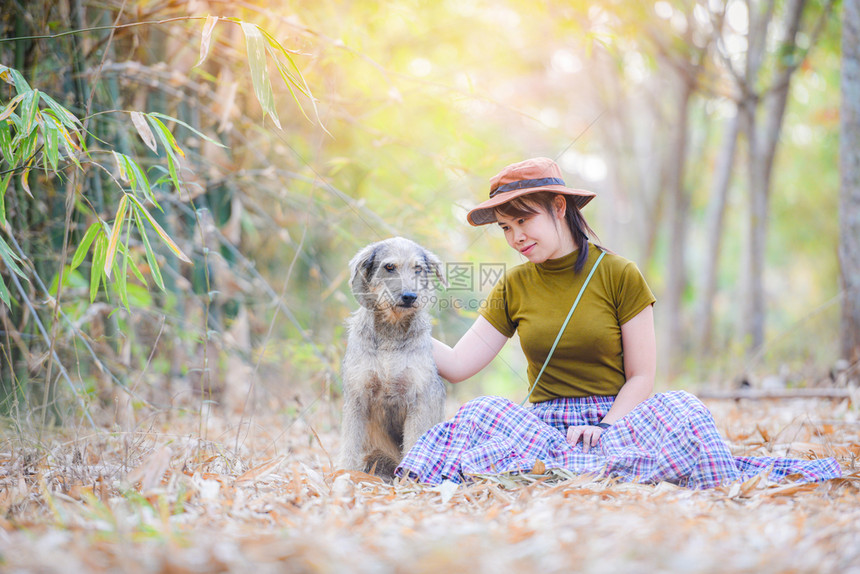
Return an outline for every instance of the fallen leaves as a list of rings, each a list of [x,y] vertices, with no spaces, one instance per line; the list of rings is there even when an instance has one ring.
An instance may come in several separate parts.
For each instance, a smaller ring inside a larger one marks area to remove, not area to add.
[[[425,486],[402,480],[388,482],[366,473],[333,469],[328,454],[338,446],[334,424],[294,425],[285,433],[279,420],[256,420],[262,431],[234,452],[224,444],[205,442],[177,427],[169,437],[150,432],[128,437],[108,435],[93,437],[84,449],[72,442],[30,450],[0,446],[0,504],[0,554],[8,570],[56,572],[133,570],[138,572],[263,571],[435,572],[440,571],[680,571],[703,572],[746,571],[847,571],[860,568],[857,525],[860,521],[860,474],[854,466],[860,443],[860,425],[848,424],[852,411],[833,414],[830,403],[820,406],[806,399],[802,409],[755,405],[755,412],[732,405],[715,405],[715,417],[736,452],[771,455],[793,452],[800,456],[838,456],[846,476],[823,484],[774,483],[764,474],[717,489],[694,491],[667,483],[644,485],[546,468],[540,460],[523,475],[475,476],[472,483]],[[210,432],[230,436],[230,420],[212,422]],[[833,422],[816,423],[825,415]]]
[[[264,478],[273,472],[283,461],[285,457],[279,457],[273,460],[268,461],[247,471],[235,479],[237,484],[245,482],[249,482],[259,480]]]
[[[145,492],[150,490],[157,486],[160,486],[165,473],[169,467],[171,458],[173,453],[169,446],[164,446],[159,449],[145,458],[138,467],[127,474],[127,481],[132,484],[139,484],[139,490]]]

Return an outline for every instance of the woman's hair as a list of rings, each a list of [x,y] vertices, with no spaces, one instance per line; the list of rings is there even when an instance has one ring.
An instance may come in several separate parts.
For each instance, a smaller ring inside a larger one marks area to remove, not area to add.
[[[596,238],[596,235],[587,223],[575,202],[564,195],[547,191],[543,191],[518,197],[495,208],[496,212],[506,217],[518,218],[537,214],[542,211],[550,214],[554,212],[553,200],[557,195],[565,199],[565,220],[571,233],[574,242],[579,252],[574,268],[576,272],[581,271],[588,257],[589,246],[588,241],[589,236]]]

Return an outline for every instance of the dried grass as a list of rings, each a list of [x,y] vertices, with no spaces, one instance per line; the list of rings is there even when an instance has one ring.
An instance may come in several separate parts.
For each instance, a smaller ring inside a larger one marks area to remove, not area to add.
[[[197,435],[199,419],[128,434],[103,432],[81,437],[55,437],[27,447],[19,437],[0,443],[0,568],[12,572],[321,572],[691,572],[860,572],[860,474],[855,463],[860,451],[860,428],[855,411],[845,402],[805,399],[795,401],[711,402],[716,419],[737,454],[809,457],[835,455],[843,466],[845,478],[814,485],[776,484],[763,477],[709,491],[692,491],[669,484],[641,485],[577,476],[553,469],[542,475],[479,477],[470,485],[428,487],[405,482],[389,484],[362,473],[333,472],[330,457],[339,443],[329,405],[293,422],[274,416],[257,420],[235,450],[236,421],[208,416],[205,441]]]

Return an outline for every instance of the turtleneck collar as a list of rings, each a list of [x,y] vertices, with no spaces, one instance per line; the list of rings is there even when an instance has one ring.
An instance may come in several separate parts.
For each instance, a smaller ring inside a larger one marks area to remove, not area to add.
[[[579,255],[579,248],[570,253],[561,257],[553,259],[549,259],[536,265],[537,268],[543,271],[548,271],[552,272],[565,270],[573,268]],[[592,251],[594,250],[593,246],[589,241],[589,259],[591,259]]]

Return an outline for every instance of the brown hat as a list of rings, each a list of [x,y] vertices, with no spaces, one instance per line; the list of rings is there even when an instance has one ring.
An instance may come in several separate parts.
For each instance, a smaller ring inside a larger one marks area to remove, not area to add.
[[[490,180],[490,198],[472,209],[467,215],[468,222],[475,227],[496,221],[494,209],[498,206],[520,196],[543,191],[575,196],[576,206],[582,209],[596,194],[590,191],[566,187],[559,167],[552,159],[539,157],[508,165]]]

